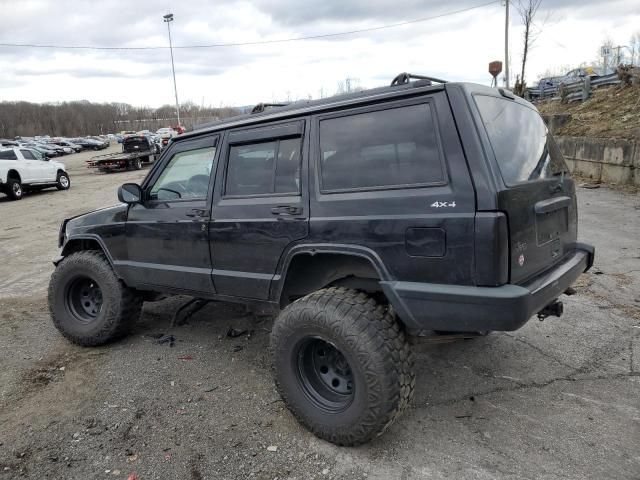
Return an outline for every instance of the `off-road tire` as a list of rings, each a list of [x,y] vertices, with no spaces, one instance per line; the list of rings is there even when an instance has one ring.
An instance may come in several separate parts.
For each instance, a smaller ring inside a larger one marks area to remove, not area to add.
[[[51,277],[48,295],[50,312],[54,325],[68,340],[82,346],[94,346],[101,345],[125,336],[141,315],[142,299],[118,279],[104,254],[98,251],[79,251],[68,256],[59,263]],[[102,305],[95,319],[88,323],[83,323],[73,312],[69,304],[69,290],[75,280],[86,277],[97,283],[101,291]]]
[[[24,188],[21,184],[20,181],[14,178],[7,178],[6,189],[5,191],[10,200],[19,200],[23,198],[24,192]]]
[[[70,189],[71,183],[70,178],[66,172],[59,172],[57,176],[56,184],[56,188],[61,191]],[[66,178],[66,185],[65,183],[62,177]]]
[[[415,385],[412,355],[404,333],[388,309],[364,293],[344,288],[327,288],[315,292],[295,301],[284,309],[276,320],[271,334],[270,349],[276,386],[285,403],[298,421],[318,437],[338,445],[352,446],[365,443],[382,434],[410,403]],[[308,338],[321,339],[337,349],[348,363],[353,377],[352,401],[341,411],[326,411],[313,400],[305,389],[300,367],[301,347]]]

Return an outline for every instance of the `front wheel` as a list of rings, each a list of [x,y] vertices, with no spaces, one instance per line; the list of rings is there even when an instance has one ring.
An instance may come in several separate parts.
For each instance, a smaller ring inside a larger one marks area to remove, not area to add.
[[[70,187],[70,180],[68,174],[65,172],[59,172],[57,176],[56,187],[59,190],[68,190]]]
[[[48,294],[49,306],[54,325],[65,337],[74,343],[84,346],[98,346],[123,336],[129,331],[141,314],[142,300],[117,277],[103,253],[96,251],[79,251],[68,256],[59,263],[51,277]]]
[[[276,386],[285,403],[298,420],[318,437],[339,445],[357,445],[367,442],[383,433],[407,406],[412,396],[415,382],[411,352],[400,327],[388,310],[363,293],[343,288],[331,288],[318,291],[300,299],[285,308],[276,321],[271,336],[271,350]]]

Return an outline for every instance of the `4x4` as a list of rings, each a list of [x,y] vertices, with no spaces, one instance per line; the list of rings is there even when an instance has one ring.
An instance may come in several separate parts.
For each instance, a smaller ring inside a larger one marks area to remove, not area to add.
[[[413,83],[406,74],[390,87],[270,109],[258,108],[251,114],[208,125],[176,138],[140,185],[124,184],[117,193],[122,204],[63,221],[60,233],[61,256],[50,283],[49,300],[54,323],[69,340],[82,345],[100,345],[124,334],[140,315],[142,302],[153,294],[185,294],[207,300],[238,302],[279,313],[270,335],[275,382],[283,400],[299,421],[320,437],[341,445],[356,445],[381,434],[410,402],[415,380],[407,336],[426,330],[464,332],[519,329],[532,315],[561,315],[559,297],[593,262],[594,248],[577,242],[577,211],[574,184],[557,147],[535,108],[504,90],[459,83],[436,84],[425,77]]]

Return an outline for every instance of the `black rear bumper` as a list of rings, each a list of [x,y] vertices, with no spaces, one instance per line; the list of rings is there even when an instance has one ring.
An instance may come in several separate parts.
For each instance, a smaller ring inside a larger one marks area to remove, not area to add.
[[[409,329],[422,330],[437,330],[467,332],[488,330],[495,331],[512,331],[521,327],[534,315],[557,298],[576,281],[578,277],[592,266],[594,257],[594,247],[583,244],[576,244],[574,249],[561,262],[525,284],[519,285],[508,284],[498,287],[480,287],[393,281],[380,283],[397,314]]]

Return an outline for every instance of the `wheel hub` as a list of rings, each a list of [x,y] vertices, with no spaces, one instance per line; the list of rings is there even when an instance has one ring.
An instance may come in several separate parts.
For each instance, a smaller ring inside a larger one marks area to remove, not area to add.
[[[344,355],[333,345],[319,338],[312,338],[305,341],[300,348],[298,355],[298,368],[299,376],[303,389],[312,400],[325,410],[334,411],[341,411],[347,408],[353,399],[355,382],[352,370]]]
[[[68,290],[67,299],[67,303],[74,316],[79,320],[85,323],[95,320],[100,312],[103,302],[102,292],[98,284],[89,278],[84,277],[74,280],[71,284]]]

